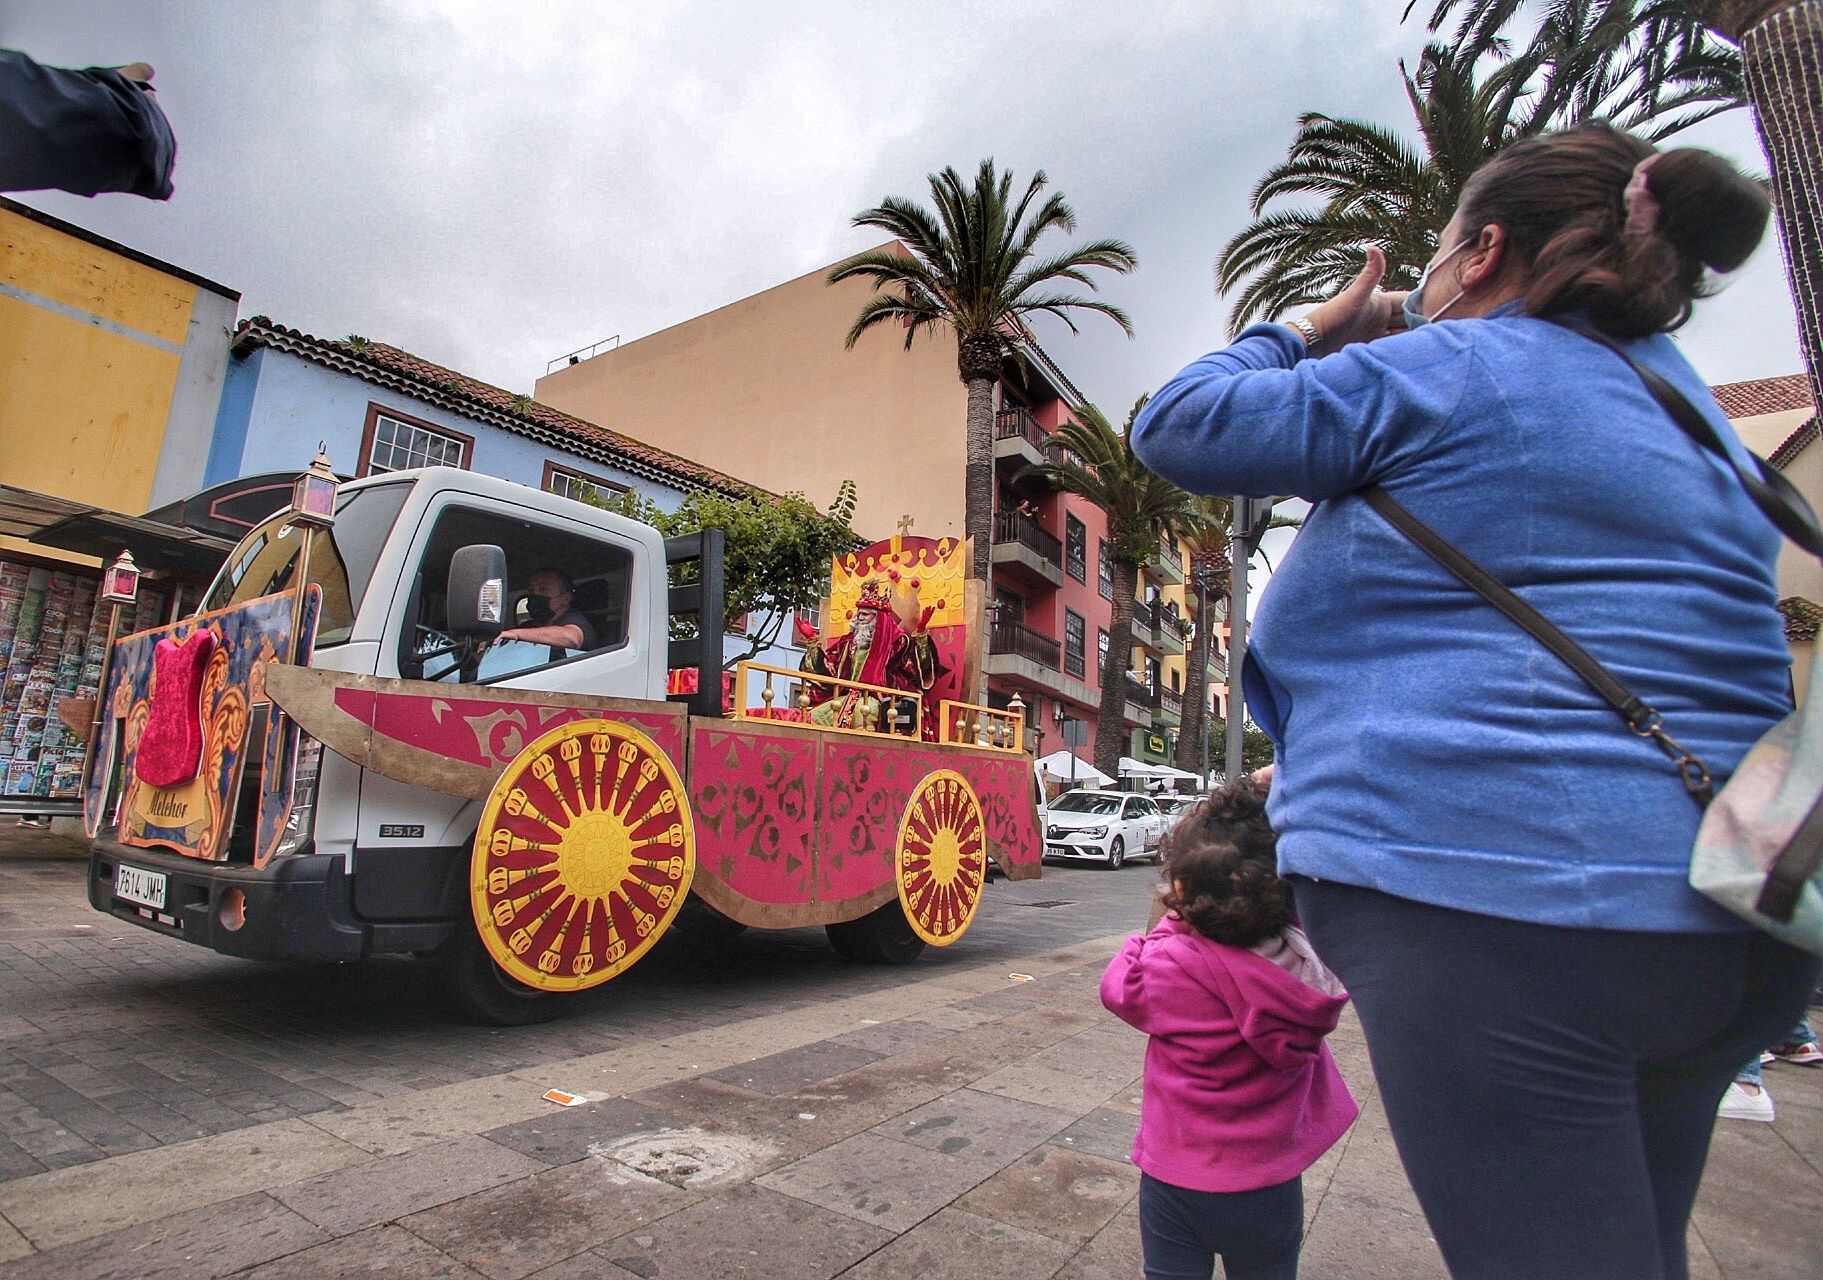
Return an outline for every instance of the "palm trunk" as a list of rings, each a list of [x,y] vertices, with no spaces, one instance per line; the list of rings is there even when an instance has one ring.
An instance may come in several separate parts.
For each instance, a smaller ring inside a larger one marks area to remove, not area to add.
[[[1131,660],[1132,640],[1132,611],[1137,582],[1138,566],[1116,559],[1112,566],[1113,597],[1109,631],[1108,659],[1100,671],[1101,694],[1097,719],[1097,736],[1094,761],[1096,768],[1112,777],[1118,777],[1118,763],[1125,737],[1126,671]]]
[[[1199,576],[1202,557],[1198,556],[1193,563],[1193,579],[1198,585],[1198,608],[1195,620],[1196,640],[1188,657],[1181,722],[1175,753],[1176,767],[1189,772],[1201,772],[1201,743],[1206,723],[1208,699],[1207,672],[1211,647],[1210,624],[1212,611],[1208,599],[1210,582]]]
[[[1748,97],[1771,171],[1775,209],[1794,296],[1801,346],[1815,403],[1823,407],[1823,0],[1708,0],[1699,7],[1705,21],[1723,36],[1740,43]]]

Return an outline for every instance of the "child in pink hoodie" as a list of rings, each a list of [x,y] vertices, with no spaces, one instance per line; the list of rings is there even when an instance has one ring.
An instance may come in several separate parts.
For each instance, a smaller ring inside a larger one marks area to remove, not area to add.
[[[1269,860],[1242,851],[1194,809],[1165,839],[1166,915],[1150,933],[1130,939],[1101,978],[1100,995],[1106,1008],[1150,1037],[1145,1060],[1142,1112],[1132,1158],[1142,1172],[1139,1207],[1147,1277],[1210,1277],[1219,1254],[1228,1280],[1289,1280],[1296,1275],[1303,1225],[1302,1173],[1347,1130],[1359,1112],[1324,1042],[1348,998],[1293,921],[1291,893]]]

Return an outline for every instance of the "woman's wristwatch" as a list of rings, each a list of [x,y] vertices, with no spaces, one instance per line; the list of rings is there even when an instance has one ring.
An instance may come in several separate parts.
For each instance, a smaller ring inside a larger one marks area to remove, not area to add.
[[[1321,335],[1316,326],[1308,318],[1298,318],[1283,322],[1285,326],[1297,333],[1304,341],[1308,352],[1314,354],[1316,348],[1320,341]]]

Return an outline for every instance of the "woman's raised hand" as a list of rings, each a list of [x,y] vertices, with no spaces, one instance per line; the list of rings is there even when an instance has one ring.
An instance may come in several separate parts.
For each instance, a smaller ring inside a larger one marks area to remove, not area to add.
[[[1317,329],[1320,336],[1317,348],[1318,354],[1328,354],[1354,342],[1369,341],[1407,330],[1401,309],[1405,294],[1401,292],[1378,292],[1377,287],[1386,273],[1386,257],[1380,249],[1369,247],[1362,271],[1351,282],[1332,298],[1314,308],[1305,316]]]

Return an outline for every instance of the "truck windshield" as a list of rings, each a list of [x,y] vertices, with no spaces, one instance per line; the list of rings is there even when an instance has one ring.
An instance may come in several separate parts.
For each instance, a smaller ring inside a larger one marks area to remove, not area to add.
[[[318,647],[345,642],[351,634],[356,607],[365,593],[382,548],[411,488],[408,481],[352,489],[338,496],[335,523],[315,539],[307,579],[321,588],[323,599],[315,643]],[[284,513],[253,529],[232,552],[204,600],[202,611],[215,611],[290,588],[302,539]]]

